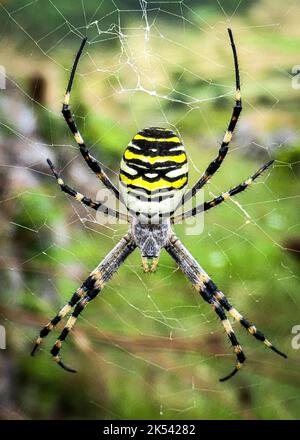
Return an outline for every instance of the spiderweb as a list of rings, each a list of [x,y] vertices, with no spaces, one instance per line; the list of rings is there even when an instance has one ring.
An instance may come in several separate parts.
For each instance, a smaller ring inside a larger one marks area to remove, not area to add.
[[[6,75],[5,87],[1,91],[1,224],[3,232],[1,259],[4,292],[1,316],[11,350],[1,351],[5,379],[1,404],[13,417],[89,418],[296,418],[299,413],[299,350],[291,348],[293,326],[299,324],[299,218],[297,208],[299,196],[299,132],[297,121],[299,90],[295,78],[300,36],[298,26],[299,2],[235,1],[198,2],[194,1],[79,1],[76,5],[54,0],[34,0],[29,2],[7,1],[1,3],[2,42],[6,44],[2,61]],[[237,378],[222,385],[217,381],[233,367],[234,358],[220,324],[167,255],[162,254],[157,274],[143,274],[138,250],[129,258],[98,298],[85,310],[63,349],[65,362],[79,369],[77,376],[67,376],[49,361],[47,354],[53,343],[53,334],[46,339],[36,359],[27,359],[28,348],[40,327],[46,323],[127,230],[126,225],[112,223],[59,193],[44,161],[49,156],[61,171],[67,184],[94,198],[103,197],[101,185],[85,166],[60,114],[60,106],[73,58],[82,38],[87,35],[88,44],[80,62],[71,97],[72,112],[88,145],[115,183],[122,152],[135,133],[146,126],[164,126],[179,132],[187,148],[191,184],[215,156],[230,116],[234,97],[234,68],[226,29],[232,27],[239,53],[244,109],[226,161],[205,189],[206,200],[216,196],[244,180],[272,157],[276,163],[250,190],[207,213],[201,232],[191,222],[175,228],[176,233],[238,309],[257,324],[275,344],[290,355],[288,363],[267,351],[235,324],[234,328],[249,360]]]

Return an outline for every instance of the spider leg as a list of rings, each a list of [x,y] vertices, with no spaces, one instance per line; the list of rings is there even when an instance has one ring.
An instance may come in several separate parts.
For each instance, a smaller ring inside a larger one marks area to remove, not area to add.
[[[210,279],[206,273],[178,239],[174,234],[165,248],[167,251],[175,261],[179,267],[192,283],[195,288],[206,302],[210,304],[222,323],[226,333],[233,347],[236,357],[236,365],[231,373],[220,380],[221,381],[225,381],[235,375],[243,365],[246,359],[242,349],[236,337],[232,327],[227,317],[223,307],[214,297],[207,284]]]
[[[91,276],[93,280],[93,287],[88,289],[88,293],[76,303],[75,308],[58,338],[51,350],[51,352],[54,361],[64,369],[70,372],[75,372],[77,371],[66,366],[62,361],[60,355],[60,351],[63,343],[74,326],[80,313],[82,312],[89,302],[96,298],[99,293],[103,289],[105,284],[109,281],[112,276],[118,269],[128,256],[132,253],[136,246],[132,238],[131,234],[127,234],[106,257],[92,273]]]
[[[56,179],[56,180],[62,191],[73,197],[78,201],[87,206],[97,211],[100,211],[107,215],[109,215],[114,218],[122,219],[128,221],[128,219],[126,215],[107,207],[103,203],[94,201],[80,193],[66,184],[65,183],[56,170],[53,164],[50,159],[46,159],[51,170],[53,175]]]
[[[33,348],[31,352],[31,356],[35,356],[34,355],[36,351],[43,341],[43,340],[55,327],[72,309],[77,302],[81,299],[88,290],[89,287],[94,285],[95,282],[92,273],[76,291],[72,296],[70,300],[62,307],[55,317],[50,320],[41,330]]]
[[[217,289],[217,288],[210,279],[211,289],[213,295],[216,299],[227,312],[237,321],[253,336],[258,340],[264,343],[265,345],[276,353],[285,358],[288,356],[286,355],[275,347],[265,336],[261,331],[257,329],[255,325],[254,325],[242,316],[230,303],[224,294],[224,293]]]
[[[83,283],[80,288],[78,288],[67,303],[62,308],[53,319],[50,320],[41,330],[31,353],[32,357],[34,355],[37,349],[41,344],[43,340],[55,327],[72,309],[87,293],[93,291],[101,284],[102,280],[108,277],[108,275],[113,273],[118,267],[118,261],[120,265],[127,255],[126,252],[132,252],[135,247],[132,242],[131,234],[127,234],[113,249],[102,262],[91,273]]]
[[[231,29],[228,29],[228,32],[231,44],[233,55],[234,60],[235,76],[236,90],[235,95],[235,105],[232,112],[231,118],[224,136],[219,150],[218,155],[209,165],[198,181],[195,184],[183,197],[182,202],[184,204],[194,196],[207,182],[215,173],[219,168],[225,158],[228,151],[228,147],[230,142],[239,117],[242,110],[240,78],[237,53]]]
[[[208,292],[206,295],[212,295],[214,299],[218,302],[222,309],[224,309],[236,320],[252,335],[258,340],[264,343],[269,348],[286,359],[288,357],[276,348],[269,340],[265,338],[264,334],[260,331],[251,323],[242,316],[229,302],[226,297],[218,288],[199,264],[186,249],[174,234],[170,239],[169,245],[165,248],[175,260],[179,266],[191,281],[197,290],[201,289]],[[243,363],[242,361],[240,365],[236,364],[236,369],[240,368]]]
[[[231,373],[224,377],[220,379],[221,382],[225,381],[229,379],[235,375],[243,365],[246,359],[243,351],[241,346],[238,341],[231,325],[226,315],[222,306],[216,300],[211,298],[207,290],[201,286],[199,291],[203,299],[210,304],[222,323],[226,333],[233,347],[237,359],[236,364],[234,368]]]
[[[120,199],[120,195],[118,190],[110,180],[101,167],[99,162],[95,158],[91,156],[87,147],[77,127],[72,115],[69,103],[70,99],[70,95],[77,66],[84,47],[88,38],[84,38],[78,51],[74,61],[65,95],[64,98],[62,110],[62,113],[66,122],[70,129],[80,149],[81,154],[89,167],[97,176],[107,188],[113,192],[117,199]]]
[[[174,217],[172,220],[173,223],[177,223],[183,220],[194,216],[201,212],[206,211],[216,206],[230,198],[232,196],[234,196],[245,190],[268,168],[274,163],[274,159],[265,164],[250,177],[247,180],[228,191],[209,201],[201,204],[194,208],[179,215]]]

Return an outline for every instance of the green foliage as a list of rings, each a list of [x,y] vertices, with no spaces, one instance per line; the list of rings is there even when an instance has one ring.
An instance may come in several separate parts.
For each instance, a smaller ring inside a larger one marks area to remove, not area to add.
[[[136,0],[129,0],[101,1],[99,6],[99,0],[85,0],[75,7],[73,2],[57,0],[47,1],[41,1],[30,3],[24,7],[24,0],[11,0],[3,3],[7,10],[7,14],[2,12],[0,18],[0,24],[2,29],[5,25],[7,35],[12,35],[18,39],[16,32],[17,27],[13,20],[10,19],[10,14],[18,23],[22,28],[28,31],[33,38],[37,40],[43,36],[42,45],[46,48],[51,47],[55,41],[63,39],[65,43],[69,41],[74,41],[74,37],[78,28],[84,27],[86,22],[90,23],[94,21],[99,20],[101,30],[107,30],[111,28],[112,24],[119,25],[119,19],[121,15],[121,26],[126,26],[134,20],[140,20],[141,14],[141,4]],[[149,2],[148,8],[149,10],[148,14],[150,21],[156,17],[159,9],[169,12],[166,14],[162,13],[164,19],[172,23],[176,21],[176,17],[182,13],[182,9],[181,2],[175,1],[169,1],[167,5],[157,5],[157,8]],[[217,3],[213,5],[210,0],[201,0],[201,9],[208,14],[210,10],[215,14],[221,12]],[[236,7],[236,0],[222,0],[222,7],[233,12]],[[187,0],[185,4],[196,11],[199,4],[198,0]],[[250,4],[243,2],[238,8],[241,13],[249,8]],[[112,35],[109,44],[113,45],[119,41],[116,34],[114,38]],[[93,36],[94,27],[87,31]],[[20,43],[24,44],[24,40],[20,40]],[[37,16],[42,18],[37,21]],[[52,32],[54,28],[56,31]]]
[[[299,173],[300,167],[300,144],[295,144],[297,145],[291,145],[287,147],[289,148],[281,148],[277,153],[277,159],[284,164],[289,164],[293,169]]]

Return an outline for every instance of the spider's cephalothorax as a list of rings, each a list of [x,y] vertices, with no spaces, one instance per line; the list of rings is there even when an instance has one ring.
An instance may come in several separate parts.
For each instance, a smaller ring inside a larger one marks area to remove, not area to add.
[[[171,235],[171,227],[169,219],[163,219],[159,224],[149,224],[141,222],[135,218],[132,221],[131,232],[136,246],[140,249],[143,267],[145,272],[152,271],[150,272],[155,272],[158,262],[161,249],[165,247],[167,244]]]
[[[48,163],[61,190],[88,207],[113,217],[131,222],[130,231],[122,238],[75,292],[70,299],[52,319],[42,328],[32,351],[32,356],[43,340],[64,317],[70,314],[68,321],[51,350],[54,361],[68,371],[76,371],[65,366],[60,357],[60,352],[63,342],[74,326],[79,315],[84,309],[103,289],[112,276],[131,253],[138,247],[141,252],[144,270],[154,272],[156,267],[161,249],[165,249],[189,280],[205,302],[208,303],[221,321],[235,353],[236,363],[232,372],[221,380],[226,380],[233,376],[242,366],[246,358],[227,317],[227,313],[236,320],[253,336],[279,355],[286,357],[252,324],[236,310],[196,260],[175,235],[170,225],[213,208],[248,188],[274,161],[269,161],[242,183],[216,197],[187,210],[186,202],[192,199],[216,172],[220,167],[228,151],[228,147],[242,108],[237,54],[231,30],[228,29],[233,54],[236,82],[235,105],[217,156],[208,166],[192,188],[185,193],[188,177],[187,159],[184,148],[178,136],[168,129],[150,128],[143,130],[135,136],[125,151],[121,164],[120,175],[121,193],[104,172],[99,162],[91,155],[78,130],[69,106],[70,94],[75,73],[86,39],[83,40],[74,62],[64,100],[62,113],[80,149],[81,154],[88,165],[106,187],[127,209],[127,214],[115,210],[98,201],[94,201],[68,186],[59,175],[48,158]],[[175,215],[174,211],[180,204],[184,208],[182,213]]]
[[[181,200],[188,183],[188,164],[184,146],[178,136],[170,130],[164,128],[152,127],[143,130],[136,134],[124,152],[121,164],[119,177],[121,194],[127,208],[132,215],[137,215],[141,222],[159,223],[162,217],[170,216],[177,208]]]

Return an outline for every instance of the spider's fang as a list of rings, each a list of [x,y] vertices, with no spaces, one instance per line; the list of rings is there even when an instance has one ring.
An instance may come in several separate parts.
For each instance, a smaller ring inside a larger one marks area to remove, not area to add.
[[[152,260],[151,268],[151,272],[155,272],[159,261],[159,258],[157,257]]]
[[[144,272],[147,273],[149,272],[148,261],[149,260],[145,257],[142,257],[142,264]]]
[[[142,263],[143,269],[145,273],[151,272],[153,273],[156,271],[159,260],[159,257],[142,257]]]

